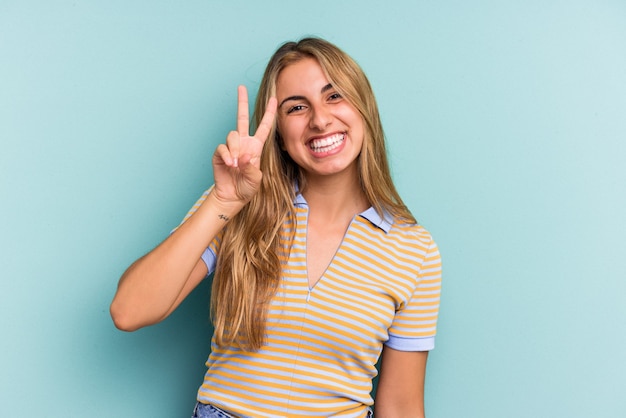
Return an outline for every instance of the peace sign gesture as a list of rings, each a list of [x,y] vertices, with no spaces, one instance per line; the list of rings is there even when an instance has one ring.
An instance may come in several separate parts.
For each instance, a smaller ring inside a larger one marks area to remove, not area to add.
[[[213,156],[213,166],[215,186],[214,190],[216,198],[226,204],[238,203],[242,205],[247,203],[254,195],[258,191],[262,176],[260,169],[260,159],[263,146],[273,126],[277,105],[276,97],[270,98],[267,104],[265,113],[254,135],[249,135],[249,110],[248,95],[245,86],[239,86],[238,93],[237,130],[229,133],[226,139],[226,143],[218,146]]]

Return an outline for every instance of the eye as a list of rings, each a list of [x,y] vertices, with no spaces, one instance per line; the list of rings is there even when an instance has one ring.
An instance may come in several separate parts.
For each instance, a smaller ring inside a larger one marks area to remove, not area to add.
[[[306,107],[303,105],[296,105],[288,108],[286,113],[289,114],[303,110]]]
[[[334,92],[328,96],[328,100],[331,101],[337,101],[343,98],[341,94],[337,92]]]

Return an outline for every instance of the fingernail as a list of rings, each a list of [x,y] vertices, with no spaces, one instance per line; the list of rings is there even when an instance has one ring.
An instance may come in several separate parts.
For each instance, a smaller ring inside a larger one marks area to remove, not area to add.
[[[238,167],[238,158],[234,158],[233,161],[233,163],[234,167]]]

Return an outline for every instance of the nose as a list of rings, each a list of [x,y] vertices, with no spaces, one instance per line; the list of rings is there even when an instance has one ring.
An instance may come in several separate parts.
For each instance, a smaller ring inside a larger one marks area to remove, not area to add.
[[[315,129],[321,131],[325,129],[332,121],[333,116],[329,109],[323,105],[319,105],[312,108],[312,110],[309,125],[311,129]]]

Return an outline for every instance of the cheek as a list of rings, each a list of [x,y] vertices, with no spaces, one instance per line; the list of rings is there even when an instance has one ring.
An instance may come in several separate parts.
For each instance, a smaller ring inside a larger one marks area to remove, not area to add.
[[[279,117],[276,124],[276,128],[279,135],[283,138],[289,135],[289,125],[284,119],[280,118]]]
[[[346,107],[342,109],[337,115],[337,117],[344,121],[354,129],[363,130],[364,128],[365,122],[363,118],[359,112],[354,108],[350,106],[346,106]]]
[[[299,129],[297,125],[293,122],[287,123],[278,121],[277,126],[277,131],[280,138],[281,147],[285,147],[285,145],[295,140],[299,137]]]

